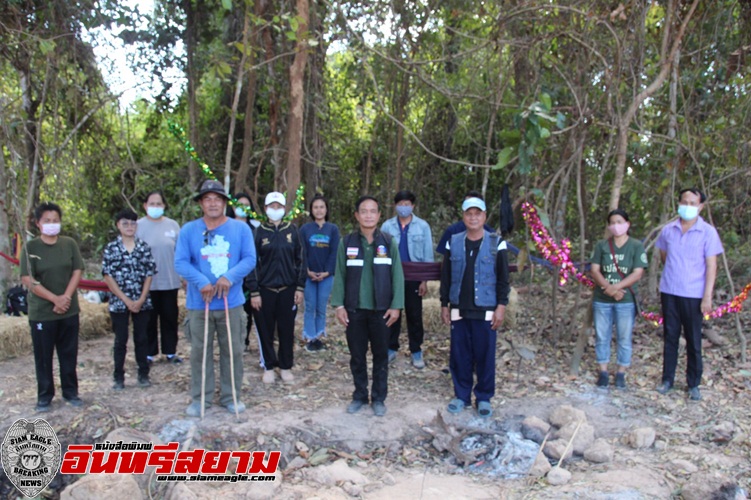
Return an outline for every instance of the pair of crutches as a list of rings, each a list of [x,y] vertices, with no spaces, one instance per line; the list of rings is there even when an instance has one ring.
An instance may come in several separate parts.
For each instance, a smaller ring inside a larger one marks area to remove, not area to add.
[[[236,418],[239,422],[239,412],[235,384],[234,365],[232,341],[228,303],[226,295],[224,297],[224,306],[229,350],[231,383],[232,387],[232,394]],[[204,331],[203,348],[202,371],[201,394],[201,418],[203,421],[205,406],[206,363],[208,346],[209,310],[209,302],[205,302],[205,312]]]

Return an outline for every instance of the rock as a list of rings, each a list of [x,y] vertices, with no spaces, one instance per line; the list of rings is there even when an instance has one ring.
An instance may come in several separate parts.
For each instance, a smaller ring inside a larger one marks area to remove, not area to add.
[[[691,475],[687,482],[682,485],[681,492],[683,500],[705,500],[711,498],[715,498],[715,494],[723,488],[727,490],[729,485],[734,485],[733,481],[727,476],[716,471],[710,471],[706,472],[698,472]],[[734,498],[724,496],[722,498]]]
[[[635,449],[642,449],[651,447],[655,440],[656,434],[655,429],[650,427],[644,427],[642,428],[637,428],[630,433],[628,437],[628,442],[631,447]]]
[[[192,491],[190,486],[186,483],[174,483],[174,486],[165,494],[164,499],[167,500],[197,500],[198,496]]]
[[[349,482],[345,482],[341,487],[347,494],[353,497],[360,497],[363,492],[363,486],[354,484]]]
[[[543,420],[535,416],[531,416],[524,419],[522,423],[522,434],[525,439],[529,439],[541,445],[546,435],[550,429],[550,425]]]
[[[556,434],[556,438],[561,439],[568,442],[576,431],[576,435],[573,442],[572,446],[574,454],[582,455],[586,449],[590,447],[594,443],[595,437],[595,432],[593,426],[587,423],[583,423],[580,425],[575,422],[570,422],[558,430]],[[578,425],[579,427],[578,432],[576,429]]]
[[[596,439],[592,445],[584,451],[583,455],[586,460],[595,463],[608,463],[613,460],[614,450],[610,443],[605,439],[599,438],[601,439]]]
[[[308,465],[307,460],[299,456],[292,459],[288,464],[285,470],[290,471],[294,470],[299,469]]]
[[[557,440],[548,441],[543,451],[545,455],[556,460],[560,460],[571,457],[573,453],[573,449],[569,449],[565,457],[562,456],[567,445],[567,441],[559,439],[555,439]]]
[[[667,441],[661,440],[656,440],[654,443],[654,448],[659,451],[666,450],[668,445]]]
[[[568,483],[573,475],[565,469],[560,468],[556,467],[549,471],[546,477],[549,484],[556,486],[560,485],[564,485]]]
[[[392,474],[388,473],[385,473],[381,479],[381,482],[385,485],[392,485],[396,484],[396,481]]]
[[[121,427],[113,430],[106,436],[105,440],[115,444],[118,441],[123,441],[123,443],[129,443],[133,442],[142,443],[151,443],[160,444],[162,443],[156,435],[128,427]]]
[[[144,496],[136,480],[130,475],[109,474],[86,475],[63,490],[60,495],[60,500],[96,500],[104,498],[126,498],[129,500],[142,500]]]
[[[317,469],[324,469],[330,476],[334,483],[343,483],[348,481],[351,483],[360,485],[369,483],[368,478],[347,465],[347,461],[342,458],[331,464],[321,467],[317,467]]]
[[[703,334],[713,345],[720,346],[727,344],[727,340],[725,338],[712,328],[704,328],[702,332]]]
[[[689,475],[694,473],[698,471],[698,467],[691,462],[687,460],[679,459],[675,459],[668,463],[668,470],[675,475]]]
[[[734,434],[735,428],[734,423],[726,421],[718,424],[712,428],[713,437],[712,440],[716,442],[724,443],[732,440]]]
[[[548,460],[543,453],[538,454],[534,463],[528,472],[528,475],[532,477],[543,477],[550,471],[552,467]]]
[[[562,427],[571,422],[587,421],[586,414],[581,410],[575,408],[569,405],[563,405],[554,409],[549,419],[551,424],[557,427]]]

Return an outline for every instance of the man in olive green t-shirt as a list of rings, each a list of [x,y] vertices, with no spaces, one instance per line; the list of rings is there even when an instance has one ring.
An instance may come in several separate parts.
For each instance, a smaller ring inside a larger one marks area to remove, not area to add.
[[[53,203],[43,203],[34,210],[35,222],[41,233],[40,237],[29,241],[23,250],[20,258],[22,281],[29,291],[29,320],[34,352],[38,391],[36,410],[40,412],[49,411],[55,391],[53,375],[53,352],[57,351],[63,397],[69,404],[78,407],[84,405],[78,395],[78,385],[76,369],[77,361],[79,325],[79,308],[76,290],[81,278],[84,264],[76,242],[71,238],[59,235],[61,223],[61,208]]]

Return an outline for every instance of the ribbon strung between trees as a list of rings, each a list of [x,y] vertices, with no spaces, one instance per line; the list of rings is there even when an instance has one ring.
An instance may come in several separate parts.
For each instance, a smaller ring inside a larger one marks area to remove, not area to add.
[[[541,253],[544,258],[559,268],[558,275],[558,281],[561,286],[565,285],[569,278],[573,276],[576,280],[590,288],[594,288],[594,282],[578,270],[570,258],[571,244],[569,239],[563,239],[559,244],[552,238],[540,219],[536,209],[530,203],[526,202],[522,204],[523,217],[529,229],[537,250]],[[739,312],[742,308],[742,304],[748,297],[751,290],[751,284],[749,282],[737,296],[704,316],[705,319],[718,318],[726,314]],[[663,323],[663,317],[658,313],[642,311],[641,316],[651,323],[658,325]]]
[[[189,155],[193,161],[197,163],[206,177],[213,180],[218,180],[208,164],[201,159],[188,139],[184,130],[181,126],[171,120],[168,120],[168,127],[170,131],[183,145],[185,150]],[[300,184],[297,189],[294,202],[291,209],[282,220],[286,221],[290,221],[300,216],[305,214],[304,197],[304,185]],[[267,221],[265,214],[258,213],[249,206],[239,202],[235,197],[228,193],[229,199],[229,204],[234,207],[242,206],[250,218],[262,221]]]

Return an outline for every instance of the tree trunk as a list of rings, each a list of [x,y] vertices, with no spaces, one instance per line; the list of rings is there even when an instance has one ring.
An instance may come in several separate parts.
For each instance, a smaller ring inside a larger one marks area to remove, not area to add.
[[[234,141],[234,135],[237,118],[237,114],[241,93],[247,55],[249,51],[248,46],[250,27],[250,14],[246,11],[244,18],[243,39],[243,52],[238,67],[237,73],[236,86],[233,98],[230,115],[230,121],[225,159],[225,166],[224,187],[226,192],[231,193],[231,164]]]
[[[253,136],[255,120],[254,108],[256,99],[258,75],[257,69],[253,68],[248,72],[248,80],[246,92],[246,103],[244,121],[243,147],[241,159],[237,175],[235,179],[235,192],[242,192],[246,191],[248,187],[248,179],[251,167],[250,162],[254,144]],[[257,0],[254,4],[254,16],[260,20],[263,16],[266,6],[266,0]],[[246,45],[245,50],[247,54],[248,64],[251,68],[255,65],[256,59],[256,52],[253,48]],[[260,29],[253,29],[249,42],[249,44],[261,46],[261,36]]]
[[[320,117],[327,115],[326,102],[324,91],[324,73],[326,66],[326,53],[327,47],[323,36],[317,36],[324,31],[323,20],[326,16],[326,4],[313,2],[310,9],[310,23],[309,30],[312,36],[316,35],[318,44],[312,50],[311,59],[308,64],[308,76],[304,136],[305,153],[302,163],[303,178],[306,185],[306,199],[311,199],[323,182],[322,169],[322,163],[324,155],[324,145],[322,135],[322,125]]]
[[[609,205],[610,210],[618,209],[620,195],[624,181],[629,129],[632,121],[644,101],[655,93],[663,84],[667,78],[671,67],[679,48],[688,23],[696,10],[699,0],[694,0],[679,29],[672,41],[672,45],[669,53],[662,52],[659,63],[660,67],[659,73],[651,83],[635,97],[624,114],[620,116],[618,123],[618,133],[615,174]],[[666,12],[666,18],[664,24],[664,38],[666,42],[662,45],[667,46],[672,28],[672,11],[680,9],[680,5],[674,7],[674,1],[670,0]]]
[[[308,0],[297,0],[296,4],[299,23],[296,31],[297,37],[297,43],[294,61],[290,68],[290,113],[287,124],[287,143],[288,147],[287,164],[287,206],[288,210],[293,204],[295,195],[301,180],[301,156],[305,101],[304,86],[305,68],[308,56],[307,50],[309,46],[307,42],[309,17],[309,5]]]
[[[10,247],[10,237],[14,232],[11,228],[8,220],[10,192],[6,191],[0,197],[0,234],[7,236],[0,238],[0,251],[8,255],[12,254]],[[4,298],[6,293],[12,282],[13,271],[11,263],[4,258],[0,258],[0,297]],[[7,186],[5,154],[0,154],[0,186]]]
[[[195,59],[195,54],[197,46],[197,28],[196,11],[193,7],[193,0],[183,0],[183,6],[186,16],[185,40],[186,52],[186,74],[188,82],[187,87],[189,120],[188,129],[188,137],[193,147],[198,153],[199,145],[198,117],[199,113],[196,90],[199,84],[198,80],[199,76],[196,66]],[[188,178],[191,189],[198,189],[199,176],[197,164],[190,158],[188,160]]]

